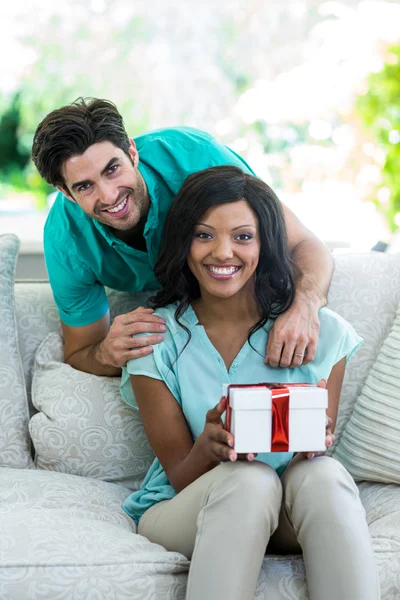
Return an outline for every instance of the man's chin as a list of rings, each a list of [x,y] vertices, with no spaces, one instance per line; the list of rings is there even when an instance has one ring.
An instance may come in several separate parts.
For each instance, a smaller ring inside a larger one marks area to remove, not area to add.
[[[99,216],[95,215],[93,218],[104,225],[116,230],[123,231],[128,231],[136,227],[138,220],[134,218],[133,219],[131,215],[127,215],[121,218],[105,217],[103,215]]]

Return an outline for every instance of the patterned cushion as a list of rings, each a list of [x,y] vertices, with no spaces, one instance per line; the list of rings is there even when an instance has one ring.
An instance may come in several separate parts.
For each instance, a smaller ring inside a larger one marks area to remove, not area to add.
[[[121,509],[121,503],[130,491],[120,486],[58,473],[12,469],[1,469],[0,474],[0,527],[2,534],[0,549],[0,597],[9,600],[57,598],[61,600],[88,600],[94,592],[97,600],[140,598],[144,600],[184,600],[188,562],[180,554],[168,552],[135,533],[135,525]],[[400,486],[366,483],[359,485],[360,495],[366,511],[376,557],[381,584],[382,600],[395,600],[400,594]],[[267,556],[263,563],[255,597],[260,600],[309,600],[302,556]]]
[[[170,552],[135,533],[134,522],[121,510],[121,504],[130,491],[120,486],[70,475],[37,470],[2,469],[0,473],[0,598],[10,600],[32,599],[85,600],[92,598],[102,600],[139,598],[143,600],[184,600],[188,562],[181,554]]]
[[[357,399],[351,417],[347,423],[334,456],[343,464],[356,480],[367,480],[380,482],[400,484],[400,464],[399,460],[400,452],[400,306],[389,334],[382,346],[374,365],[369,373],[360,395]]]
[[[61,331],[59,316],[50,286],[48,281],[24,281],[16,281],[15,289],[17,321],[20,351],[24,369],[30,411],[32,415],[35,411],[31,401],[31,386],[34,357],[38,347],[49,333]],[[110,316],[112,320],[119,314],[123,314],[146,304],[147,298],[155,292],[144,292],[133,295],[128,293],[106,289],[110,308]]]
[[[17,329],[14,307],[14,281],[15,269],[19,246],[19,240],[14,234],[0,235],[0,313],[1,317],[0,338],[0,467],[24,468],[32,465],[31,452],[28,429],[28,408],[24,377],[18,346]]]
[[[400,298],[400,255],[391,255],[375,252],[361,255],[340,255],[335,258],[335,269],[330,289],[328,306],[349,321],[365,341],[347,367],[341,397],[338,419],[335,431],[336,441],[334,447],[329,450],[330,455],[340,440],[341,433],[353,410],[355,401],[359,395],[369,372],[376,359],[379,349],[389,332],[395,317]]]
[[[138,489],[154,457],[143,428],[138,411],[132,409],[123,401],[119,391],[120,378],[101,377],[84,373],[63,363],[63,342],[60,334],[54,332],[49,334],[39,347],[35,359],[32,392],[33,403],[38,412],[31,418],[29,427],[35,450],[35,463],[38,468],[84,476],[122,484],[129,489]]]

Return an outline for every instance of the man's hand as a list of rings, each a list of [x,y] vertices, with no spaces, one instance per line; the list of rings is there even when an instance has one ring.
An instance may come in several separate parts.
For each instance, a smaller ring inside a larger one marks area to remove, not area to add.
[[[319,305],[317,301],[309,296],[303,295],[298,295],[292,306],[283,314],[278,317],[275,322],[269,333],[265,363],[273,367],[297,367],[301,365],[306,365],[314,359],[318,340],[320,327],[318,315]]]
[[[163,341],[163,336],[160,332],[166,332],[165,320],[160,317],[153,314],[155,310],[147,308],[140,307],[126,314],[117,316],[114,320],[107,335],[97,346],[96,352],[99,362],[105,365],[110,365],[114,367],[123,367],[130,359],[134,359],[149,354],[153,351],[152,345]],[[153,335],[138,337],[131,336],[144,333],[152,333]]]

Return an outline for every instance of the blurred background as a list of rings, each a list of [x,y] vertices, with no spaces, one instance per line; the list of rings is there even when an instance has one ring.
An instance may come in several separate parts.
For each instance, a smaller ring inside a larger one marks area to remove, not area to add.
[[[0,200],[0,233],[15,232],[21,239],[21,255],[17,277],[45,277],[42,253],[42,229],[55,191],[41,180],[29,158],[34,131],[45,114],[84,95],[106,98],[116,102],[131,136],[164,126],[188,125],[204,129],[241,154],[278,195],[334,252],[400,251],[397,233],[400,223],[400,24],[400,2],[396,0],[220,0],[216,3],[209,0],[79,0],[56,3],[51,0],[14,0],[3,5],[0,26]]]

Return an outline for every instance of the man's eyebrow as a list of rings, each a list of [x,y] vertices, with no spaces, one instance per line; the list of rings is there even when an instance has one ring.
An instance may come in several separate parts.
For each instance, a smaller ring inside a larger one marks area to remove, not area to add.
[[[101,176],[103,176],[115,162],[119,161],[121,159],[118,157],[112,157],[108,162],[101,172]],[[88,183],[91,183],[91,181],[87,179],[87,180],[78,181],[71,186],[71,190],[74,191],[79,187]]]
[[[246,228],[250,227],[256,229],[256,228],[254,224],[242,224],[244,225],[240,225],[232,229],[232,231],[234,231],[242,228]],[[210,229],[215,230],[215,228],[208,224],[200,222],[199,222],[195,225],[200,226],[204,226]]]

